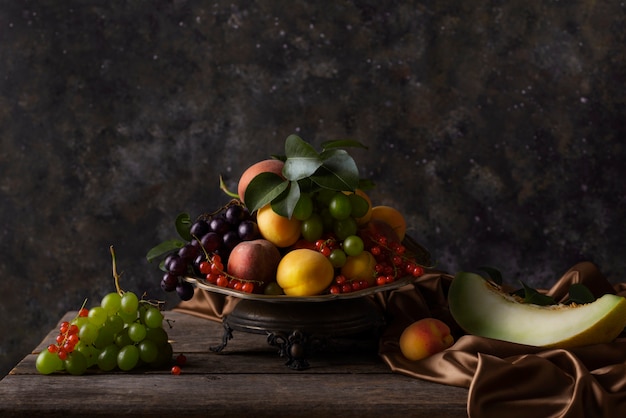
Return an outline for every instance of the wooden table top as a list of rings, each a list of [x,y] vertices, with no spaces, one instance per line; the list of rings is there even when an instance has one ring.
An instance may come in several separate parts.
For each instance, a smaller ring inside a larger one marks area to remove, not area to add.
[[[173,327],[167,328],[175,354],[182,353],[188,358],[180,375],[172,375],[169,369],[103,373],[91,370],[81,376],[65,374],[41,375],[35,369],[36,354],[53,341],[58,332],[54,330],[0,382],[0,417],[37,416],[149,416],[153,417],[238,416],[299,416],[303,417],[346,416],[362,417],[375,416],[393,417],[397,416],[466,417],[467,390],[428,382],[392,373],[378,356],[373,346],[355,351],[353,347],[317,352],[307,358],[310,367],[304,370],[293,370],[285,365],[285,359],[279,356],[277,347],[270,345],[264,335],[233,331],[233,337],[220,353],[213,352],[209,348],[221,344],[224,333],[222,324],[179,312],[165,311],[165,317]],[[60,321],[72,319],[76,312],[68,312]]]

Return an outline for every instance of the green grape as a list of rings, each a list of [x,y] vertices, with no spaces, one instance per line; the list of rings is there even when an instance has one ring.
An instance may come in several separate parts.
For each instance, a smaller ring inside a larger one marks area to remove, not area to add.
[[[330,202],[334,196],[336,192],[336,191],[329,189],[320,189],[315,195],[315,200],[323,207],[328,207]]]
[[[87,360],[87,366],[88,368],[95,365],[97,363],[97,359],[100,351],[92,345],[85,344],[81,341],[75,346],[75,351],[77,351],[84,355]]]
[[[115,334],[119,333],[124,327],[125,323],[121,316],[117,315],[112,315],[108,317],[106,323],[105,321],[105,326],[111,329],[112,333]]]
[[[329,212],[334,219],[341,220],[347,219],[351,215],[352,207],[350,201],[347,195],[341,192],[336,192],[331,200],[328,205]]]
[[[302,193],[299,198],[294,208],[292,216],[296,219],[303,221],[309,218],[313,212],[313,201],[309,194],[305,193]]]
[[[138,299],[135,293],[131,292],[126,292],[121,296],[120,307],[121,311],[127,314],[131,314],[136,311],[137,311],[138,307]]]
[[[314,242],[322,237],[324,230],[324,224],[321,215],[314,213],[307,219],[301,223],[301,234],[304,239],[310,242]]]
[[[360,254],[364,249],[364,243],[362,239],[357,235],[350,235],[343,240],[342,247],[346,254],[350,256],[356,256]]]
[[[64,361],[65,370],[69,373],[73,375],[80,375],[84,374],[87,369],[88,365],[87,358],[80,352],[75,350],[70,353]]]
[[[71,324],[73,324],[79,327],[79,328],[86,323],[88,323],[90,322],[88,318],[89,317],[77,317],[71,321]]]
[[[81,341],[86,344],[92,344],[97,338],[99,334],[99,329],[100,327],[90,322],[88,322],[79,327],[78,337]]]
[[[108,315],[113,315],[119,311],[121,304],[121,295],[115,292],[111,292],[104,296],[101,301],[101,307],[106,311]]]
[[[139,359],[139,349],[134,345],[126,345],[120,349],[117,355],[117,365],[121,371],[127,371],[131,370],[137,366]]]
[[[366,215],[369,209],[369,202],[363,197],[355,193],[347,195],[349,199],[351,206],[351,211],[350,216],[354,218],[360,218]]]
[[[333,227],[333,231],[337,239],[341,241],[345,240],[348,236],[355,235],[358,229],[358,226],[354,218],[349,217],[342,220],[335,220]]]
[[[148,340],[143,340],[138,344],[139,354],[141,360],[146,363],[152,363],[157,359],[159,350],[158,346],[152,341]]]
[[[338,268],[342,267],[345,263],[347,258],[345,252],[341,249],[333,249],[329,256],[329,260],[333,266],[333,267]]]
[[[284,293],[283,289],[280,287],[276,281],[271,281],[273,282],[268,283],[265,288],[264,290],[264,294],[269,295],[283,295]]]
[[[130,338],[128,334],[128,327],[127,327],[115,335],[115,344],[120,348],[121,348],[127,345],[133,344],[133,342]]]
[[[131,324],[130,324],[128,328],[128,335],[131,340],[136,343],[141,341],[145,338],[146,334],[146,326],[140,323],[136,322]]]
[[[122,319],[125,324],[129,324],[136,321],[137,319],[138,312],[136,310],[129,313],[124,312],[121,310],[116,314]]]
[[[92,307],[89,311],[88,318],[91,323],[97,326],[101,326],[106,321],[107,317],[107,312],[100,306],[95,306],[97,307]]]
[[[149,306],[145,311],[143,318],[143,323],[148,327],[153,328],[157,328],[162,326],[163,319],[163,315],[159,309],[153,306]]]
[[[62,360],[58,356],[56,353],[52,353],[45,349],[38,354],[36,361],[36,368],[39,373],[46,375],[53,373],[57,371],[63,370],[64,364]]]
[[[333,225],[335,220],[331,214],[328,208],[325,208],[320,211],[320,216],[321,216],[324,229],[324,231],[332,231],[333,229]]]
[[[168,341],[168,336],[166,331],[161,327],[156,328],[147,328],[146,333],[145,340],[149,340],[153,342],[158,346],[165,345]]]
[[[105,324],[104,326],[100,328],[97,338],[93,342],[94,346],[101,349],[109,345],[114,343],[115,337],[115,333],[109,325]]]
[[[120,350],[118,346],[114,344],[111,344],[100,351],[99,356],[98,354],[97,364],[100,370],[105,371],[110,371],[114,369],[117,365],[117,357]]]

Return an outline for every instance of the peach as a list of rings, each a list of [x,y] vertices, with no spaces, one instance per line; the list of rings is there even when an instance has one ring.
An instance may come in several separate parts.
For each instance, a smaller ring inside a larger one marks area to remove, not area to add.
[[[256,239],[258,240],[244,241],[236,245],[231,252],[228,258],[227,273],[245,281],[253,281],[262,282],[265,284],[275,280],[276,276],[276,271],[281,258],[278,248],[269,241],[262,239]]]
[[[257,223],[259,231],[264,238],[279,248],[284,248],[295,244],[301,238],[301,221],[294,218],[290,219],[280,215],[273,210],[270,203],[257,210]]]
[[[241,176],[238,183],[238,195],[241,201],[245,203],[244,196],[245,198],[245,191],[251,180],[259,174],[265,172],[269,172],[274,173],[282,177],[282,170],[284,165],[283,161],[275,159],[267,159],[258,162],[252,165],[245,170]]]
[[[400,337],[399,343],[402,354],[408,359],[414,361],[422,359],[444,350],[451,346],[454,342],[454,338],[451,334],[450,329],[445,323],[440,320],[433,318],[424,318],[411,324],[405,328]]]

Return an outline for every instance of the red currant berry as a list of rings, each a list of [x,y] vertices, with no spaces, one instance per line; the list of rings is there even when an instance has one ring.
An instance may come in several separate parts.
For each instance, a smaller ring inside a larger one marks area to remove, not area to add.
[[[348,283],[343,283],[345,284],[341,285],[341,293],[348,293],[352,292],[352,286]]]
[[[181,373],[181,368],[177,365],[176,365],[171,368],[171,374],[176,375],[180,375]]]
[[[199,266],[199,270],[201,274],[206,275],[210,273],[211,271],[211,263],[210,263],[207,261],[202,261]]]
[[[379,256],[381,253],[382,252],[380,247],[378,246],[373,246],[370,250],[371,254],[375,256]]]
[[[176,364],[180,366],[182,366],[186,364],[187,359],[185,355],[181,353],[176,358]]]
[[[376,284],[380,286],[386,284],[386,277],[381,275],[376,278]]]
[[[337,285],[332,285],[329,289],[329,293],[332,294],[340,294],[341,292],[341,290],[339,286]]]
[[[228,284],[229,282],[226,276],[219,274],[217,277],[216,281],[216,285],[222,287],[228,287]]]
[[[252,282],[246,282],[242,284],[241,290],[246,293],[253,293],[254,291],[254,283]]]
[[[47,350],[51,353],[56,353],[58,350],[58,346],[54,344],[50,344],[49,346],[48,344]]]
[[[418,277],[424,274],[424,271],[422,267],[420,266],[415,266],[412,272],[412,274],[414,277]]]

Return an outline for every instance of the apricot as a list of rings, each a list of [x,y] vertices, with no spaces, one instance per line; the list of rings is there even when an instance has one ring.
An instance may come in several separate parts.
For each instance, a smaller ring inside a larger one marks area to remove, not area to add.
[[[274,244],[264,239],[256,239],[258,240],[245,241],[241,242],[234,247],[228,258],[227,273],[244,281],[255,281],[267,283],[275,280],[277,267],[281,257],[279,250]]]
[[[368,284],[373,285],[376,278],[376,272],[375,268],[376,264],[376,260],[372,254],[369,251],[365,250],[355,256],[348,256],[345,263],[341,268],[341,274],[349,280],[357,281],[364,280],[368,282]]]
[[[244,196],[245,198],[245,191],[251,180],[259,174],[265,172],[269,172],[274,173],[282,177],[282,170],[284,165],[283,161],[275,159],[266,159],[253,164],[244,171],[241,176],[238,183],[238,195],[241,201],[245,203]]]
[[[380,205],[372,207],[370,220],[379,220],[384,222],[391,226],[396,233],[401,242],[404,238],[407,227],[406,221],[404,217],[400,211],[390,206]]]
[[[278,284],[283,290],[286,295],[293,296],[311,296],[319,294],[330,285],[334,277],[334,269],[329,259],[317,251],[304,248],[293,250],[284,255],[278,266],[276,274],[276,280]]]
[[[258,210],[256,220],[259,231],[263,238],[280,248],[288,247],[294,244],[300,239],[301,231],[301,221],[294,218],[290,219],[278,214],[272,209],[269,203]]]
[[[407,326],[402,333],[399,340],[399,344],[402,354],[408,359],[414,361],[423,359],[446,349],[454,344],[454,339],[447,324],[435,318],[423,318]]]

